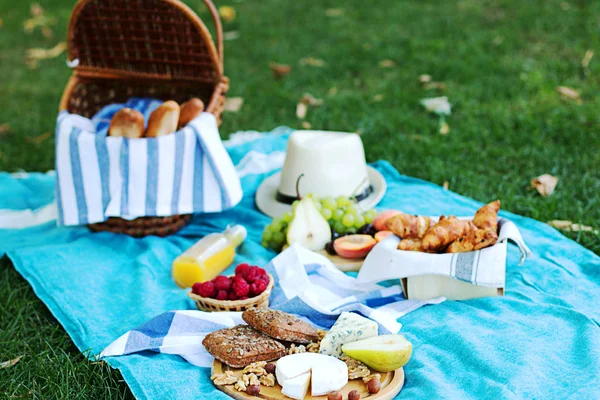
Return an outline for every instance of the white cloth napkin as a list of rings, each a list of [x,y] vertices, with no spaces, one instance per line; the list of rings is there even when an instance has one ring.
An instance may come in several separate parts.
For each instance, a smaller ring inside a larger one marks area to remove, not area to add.
[[[275,284],[270,297],[270,307],[294,314],[317,327],[327,329],[333,325],[342,311],[355,311],[378,322],[380,334],[387,333],[397,333],[402,326],[396,319],[426,304],[438,304],[445,298],[422,301],[405,300],[399,284],[386,287],[374,284],[358,285],[356,279],[341,272],[325,257],[294,244],[272,260],[265,268],[275,278]],[[213,358],[206,351],[201,343],[205,336],[210,332],[243,323],[240,313],[231,313],[192,311],[173,311],[159,315],[141,326],[126,333],[111,344],[101,353],[100,357],[125,355],[147,350],[171,354],[178,354],[194,365],[208,367],[212,366]]]

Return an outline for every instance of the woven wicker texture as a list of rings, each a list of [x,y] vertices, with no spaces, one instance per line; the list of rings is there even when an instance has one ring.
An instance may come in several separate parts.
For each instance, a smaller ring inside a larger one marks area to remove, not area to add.
[[[254,307],[268,307],[269,303],[269,299],[274,283],[273,277],[269,274],[270,281],[265,291],[258,296],[249,298],[245,300],[227,300],[223,301],[199,296],[191,292],[188,292],[188,296],[195,302],[198,309],[202,311],[212,312],[217,311],[244,311],[247,309]]]
[[[223,75],[222,27],[216,8],[210,0],[203,0],[211,14],[216,32],[216,46],[205,25],[194,12],[179,0],[80,0],[76,5],[70,19],[68,35],[69,60],[78,62],[63,93],[59,109],[90,118],[103,107],[112,103],[123,103],[132,97],[149,97],[161,100],[175,100],[181,104],[193,97],[199,97],[206,105],[206,111],[215,114],[220,125],[226,94],[229,88],[229,79]],[[90,225],[91,230],[123,233],[138,237],[150,235],[166,236],[182,228],[190,219],[189,215],[168,217],[142,217],[131,221],[114,217],[103,223]]]
[[[179,0],[82,0],[76,5],[70,21],[68,38],[69,60],[78,60],[77,70],[105,74],[113,73],[154,78],[164,78],[188,80],[198,80],[216,85],[221,79],[222,71],[222,54],[217,54],[217,46],[222,53],[221,25],[216,9],[210,1],[204,0],[212,14],[216,26],[218,46],[214,45],[211,35],[204,24],[195,13]]]

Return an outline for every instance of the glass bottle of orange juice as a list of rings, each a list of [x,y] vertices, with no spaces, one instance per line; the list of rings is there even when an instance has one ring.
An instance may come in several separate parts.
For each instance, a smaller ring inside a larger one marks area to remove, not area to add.
[[[172,276],[177,285],[184,289],[190,287],[197,282],[203,282],[211,280],[217,276],[231,264],[235,256],[235,249],[245,240],[247,233],[246,228],[240,225],[236,225],[232,227],[228,227],[223,233],[213,233],[206,236],[197,242],[175,259],[172,265]]]

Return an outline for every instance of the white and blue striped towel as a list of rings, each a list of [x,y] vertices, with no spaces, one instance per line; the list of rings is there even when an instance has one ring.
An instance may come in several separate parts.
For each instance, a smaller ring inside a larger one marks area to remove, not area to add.
[[[342,311],[354,311],[378,322],[380,334],[387,333],[397,333],[401,327],[398,318],[426,304],[437,304],[445,299],[441,298],[424,301],[405,300],[400,285],[386,287],[375,284],[358,285],[356,279],[341,272],[325,257],[294,244],[272,260],[265,268],[275,278],[275,284],[270,297],[270,307],[294,314],[317,327],[327,329],[333,325]],[[211,367],[213,359],[202,346],[202,341],[207,334],[216,330],[244,323],[239,312],[216,312],[188,311],[168,311],[126,333],[111,344],[100,354],[100,357],[125,355],[148,350],[163,353],[180,355],[195,366]]]
[[[133,98],[124,104],[114,104],[104,107],[92,120],[64,111],[58,115],[56,134],[56,154],[58,221],[59,225],[77,225],[100,222],[110,217],[132,219],[142,216],[168,216],[180,214],[218,212],[235,206],[242,199],[242,189],[234,166],[220,139],[216,118],[211,113],[203,113],[178,132],[163,137],[134,139],[106,136],[111,117],[121,108],[127,107],[139,110],[147,121],[150,113],[162,103],[156,100]]]

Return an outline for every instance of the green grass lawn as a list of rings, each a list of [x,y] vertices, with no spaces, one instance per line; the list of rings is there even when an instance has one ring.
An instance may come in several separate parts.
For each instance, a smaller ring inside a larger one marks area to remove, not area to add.
[[[226,0],[217,3],[235,7],[238,18],[225,25],[225,30],[239,32],[239,38],[225,42],[225,70],[231,81],[230,96],[242,96],[246,102],[238,113],[226,113],[221,130],[223,138],[238,130],[270,130],[279,125],[302,128],[295,114],[296,103],[305,92],[324,100],[323,106],[309,110],[306,120],[316,129],[360,131],[369,161],[388,159],[401,173],[441,184],[447,181],[451,190],[484,202],[500,198],[504,209],[543,221],[564,218],[600,229],[600,73],[600,2],[581,0],[408,1]],[[0,369],[0,398],[132,398],[120,375],[102,363],[89,363],[23,279],[15,271],[6,259],[0,261],[0,362],[25,355],[13,368]],[[41,0],[41,4],[56,21],[50,40],[38,32],[24,34],[23,21],[29,17],[29,3],[0,0],[0,124],[8,124],[10,131],[0,137],[0,170],[44,171],[53,168],[54,146],[53,131],[59,97],[70,73],[63,56],[40,62],[37,69],[28,69],[23,62],[26,48],[51,47],[64,39],[73,0]],[[440,136],[437,118],[418,105],[421,98],[448,95],[454,114],[447,119],[451,132]],[[560,178],[555,194],[545,199],[529,188],[530,179],[546,172]],[[600,255],[599,235],[586,232],[567,235]],[[293,71],[282,80],[273,80],[269,62],[290,64]],[[556,86],[569,86],[581,92],[581,104],[560,98]],[[445,84],[445,89],[427,89],[418,81],[421,73]],[[300,65],[307,56],[325,61],[322,67]],[[580,65],[587,50],[596,51],[587,70]],[[200,0],[188,1],[194,10],[203,11]],[[382,60],[393,60],[392,67],[382,68]]]

